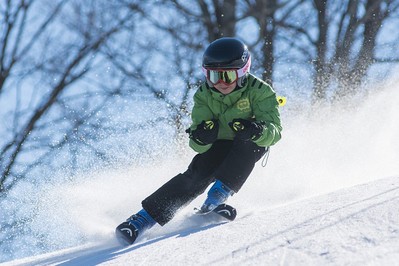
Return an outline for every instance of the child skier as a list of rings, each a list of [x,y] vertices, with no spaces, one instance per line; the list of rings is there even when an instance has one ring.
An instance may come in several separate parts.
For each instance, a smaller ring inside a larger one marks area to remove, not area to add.
[[[252,171],[256,162],[265,154],[269,147],[280,140],[282,130],[276,95],[271,86],[249,73],[251,64],[251,56],[245,44],[237,38],[229,38],[225,37],[212,42],[207,48],[203,56],[202,69],[206,79],[194,95],[194,106],[192,112],[192,125],[187,131],[190,138],[189,145],[198,153],[193,159],[185,172],[177,175],[141,202],[143,209],[129,218],[116,228],[116,234],[120,240],[129,244],[133,244],[137,237],[157,223],[163,226],[171,220],[178,209],[187,204],[204,192],[209,185],[214,182],[208,192],[207,197],[201,208],[202,213],[210,212],[223,203],[231,196],[239,191]]]

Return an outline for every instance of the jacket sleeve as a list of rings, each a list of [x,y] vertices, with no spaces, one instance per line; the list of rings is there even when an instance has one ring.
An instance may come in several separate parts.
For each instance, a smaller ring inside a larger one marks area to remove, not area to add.
[[[205,121],[213,119],[214,115],[209,107],[207,100],[208,99],[207,94],[207,90],[203,84],[197,91],[194,96],[194,105],[191,116],[192,120],[192,124],[190,127],[191,130],[195,130],[200,123],[205,120]],[[199,153],[203,153],[210,149],[213,144],[204,145],[200,145],[196,143],[191,139],[189,141],[189,146],[195,151]]]
[[[281,139],[281,133],[282,129],[278,103],[275,92],[267,83],[263,83],[262,87],[254,89],[256,92],[254,96],[253,103],[253,111],[256,121],[262,122],[264,124],[264,128],[261,137],[254,141],[258,146],[265,147],[273,145]]]

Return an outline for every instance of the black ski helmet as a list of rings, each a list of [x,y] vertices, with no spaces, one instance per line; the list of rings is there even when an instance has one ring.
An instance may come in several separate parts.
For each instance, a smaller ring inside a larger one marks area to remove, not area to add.
[[[247,74],[249,71],[251,62],[250,53],[246,45],[240,40],[236,38],[230,37],[224,37],[214,41],[209,45],[205,51],[203,56],[202,67],[205,69],[241,69],[245,67],[244,72]],[[247,75],[245,75],[239,79],[238,85],[241,87],[242,84]]]
[[[203,58],[203,62],[202,66],[205,68],[210,68],[215,69],[219,68],[226,69],[238,69],[244,67],[250,58],[250,54],[246,45],[240,40],[236,38],[228,37],[223,37],[212,42],[207,48],[204,53]]]

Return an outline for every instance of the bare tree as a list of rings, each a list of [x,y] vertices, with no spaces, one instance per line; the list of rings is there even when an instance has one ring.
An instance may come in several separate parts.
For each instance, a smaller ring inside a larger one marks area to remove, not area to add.
[[[326,99],[326,91],[331,82],[333,77],[337,80],[338,88],[335,93],[335,97],[341,97],[352,94],[358,89],[369,68],[374,61],[374,52],[376,47],[377,35],[381,27],[382,23],[387,17],[391,11],[391,7],[392,1],[384,1],[367,1],[363,3],[359,1],[348,1],[344,10],[339,13],[339,18],[337,22],[338,29],[335,36],[331,36],[335,41],[335,49],[333,57],[329,61],[327,57],[327,51],[328,29],[333,26],[332,16],[327,17],[327,6],[326,1],[314,1],[315,8],[318,12],[318,21],[319,37],[316,42],[316,48],[318,52],[315,65],[315,85],[314,94],[315,98]],[[365,10],[364,14],[360,13],[361,8]],[[355,47],[357,51],[354,51]]]
[[[4,125],[9,133],[0,147],[0,193],[10,188],[34,166],[40,164],[44,158],[48,157],[63,146],[80,140],[80,145],[84,145],[95,152],[99,157],[105,155],[89,144],[89,140],[97,135],[87,129],[91,127],[101,128],[101,119],[97,119],[94,124],[89,121],[113,94],[111,87],[104,88],[103,97],[99,97],[102,86],[91,90],[89,85],[84,85],[95,71],[102,67],[103,61],[99,55],[102,47],[115,35],[132,21],[132,15],[107,12],[108,17],[104,15],[104,10],[113,10],[111,6],[94,1],[82,3],[78,1],[59,1],[59,3],[50,2],[53,7],[44,21],[32,21],[41,10],[41,1],[31,1],[7,2],[2,24],[5,25],[1,40],[1,79],[2,97],[9,97],[14,95],[21,98],[21,93],[13,90],[13,84],[20,84],[20,90],[35,96],[27,106],[23,104],[27,97],[17,100],[9,109],[7,117],[13,117],[10,124]],[[87,88],[84,93],[78,90],[75,84]],[[17,76],[24,81],[15,79],[8,81],[12,75]],[[36,158],[32,160],[28,154],[36,152]],[[27,21],[36,28],[27,28]],[[51,130],[54,126],[63,131]],[[25,80],[36,82],[35,86]],[[90,99],[90,94],[98,96]],[[49,132],[55,132],[52,136],[48,136]],[[87,109],[81,112],[86,104]],[[26,65],[32,66],[27,70]],[[74,101],[80,104],[75,106]]]
[[[206,33],[206,37],[209,43],[221,37],[230,37],[236,35],[236,25],[237,19],[236,15],[237,5],[236,0],[214,0],[210,1],[200,0],[195,3],[178,0],[174,0],[172,1],[164,1],[164,5],[168,6],[172,9],[175,9],[179,14],[184,16],[189,24],[186,24],[185,27],[178,28],[174,27],[173,28],[169,27],[170,32],[173,32],[177,35],[179,30],[190,31],[192,30],[192,25],[195,24],[200,26],[202,31]]]
[[[271,0],[257,0],[255,1],[243,1],[244,11],[239,19],[242,20],[249,18],[254,18],[257,24],[258,30],[258,39],[251,45],[254,53],[261,63],[258,67],[263,69],[262,79],[272,84],[275,61],[277,56],[275,47],[278,39],[279,28],[297,7],[300,5],[301,1],[296,2],[292,5],[288,5],[289,1]],[[259,52],[255,53],[256,47],[260,47]],[[278,11],[281,15],[277,18]]]
[[[29,36],[25,36],[27,29],[27,20],[32,7],[37,1],[33,0],[29,1],[19,0],[21,1],[7,1],[3,4],[1,17],[0,48],[0,96],[4,89],[6,82],[13,70],[29,52],[32,47],[36,45],[41,37],[58,14],[67,1],[61,1],[53,9],[49,11],[47,16],[42,20],[37,22],[39,24]]]
[[[147,96],[161,104],[167,115],[155,115],[145,124],[152,125],[162,122],[174,129],[175,135],[182,138],[189,114],[191,96],[195,88],[203,78],[200,71],[201,56],[206,46],[213,40],[222,36],[241,36],[240,23],[248,19],[255,21],[256,27],[241,30],[253,32],[258,38],[249,45],[255,61],[253,70],[263,72],[263,79],[271,81],[281,69],[275,67],[277,62],[288,62],[291,68],[301,67],[313,74],[313,94],[315,100],[328,99],[333,89],[335,97],[341,97],[355,92],[362,83],[372,65],[381,61],[395,61],[393,56],[377,59],[378,36],[384,22],[398,12],[398,0],[358,1],[277,0],[203,1],[171,1],[145,2],[136,0],[106,1],[74,1],[21,0],[17,1],[5,1],[1,9],[0,100],[15,99],[2,106],[1,113],[4,123],[0,132],[4,137],[0,144],[0,182],[2,191],[43,163],[52,164],[50,158],[57,152],[68,150],[65,162],[76,166],[86,158],[106,162],[111,160],[109,153],[97,143],[108,134],[115,134],[115,125],[109,125],[110,118],[103,112],[119,98],[129,99],[134,93],[145,91]],[[130,127],[140,129],[144,128],[143,122],[139,121]],[[121,133],[129,129],[120,125]],[[33,160],[31,153],[38,153]],[[84,152],[91,156],[81,156]],[[40,12],[45,15],[34,16]]]
[[[294,32],[290,37],[298,39],[302,39],[306,41],[294,44],[293,48],[302,51],[305,59],[304,63],[310,62],[314,65],[313,78],[313,101],[326,100],[330,97],[334,99],[341,98],[358,92],[371,66],[377,61],[376,54],[378,47],[378,35],[381,31],[383,23],[398,11],[399,2],[393,0],[345,1],[338,1],[312,0],[313,7],[317,15],[314,20],[311,16],[308,23],[294,24],[293,22],[283,24],[285,29]],[[309,13],[304,13],[305,17],[312,15]],[[306,1],[302,5],[309,5]],[[317,35],[313,35],[316,29]]]

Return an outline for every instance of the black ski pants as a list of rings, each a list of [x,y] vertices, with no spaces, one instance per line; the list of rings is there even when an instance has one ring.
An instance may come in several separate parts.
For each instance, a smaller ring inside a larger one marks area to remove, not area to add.
[[[172,219],[177,210],[188,204],[195,198],[203,193],[209,185],[217,179],[221,181],[235,192],[238,192],[252,171],[256,162],[265,154],[265,148],[257,146],[253,141],[230,140],[217,140],[209,150],[204,153],[196,155],[185,172],[177,175],[170,180],[143,201],[142,206],[160,225],[164,225]]]

